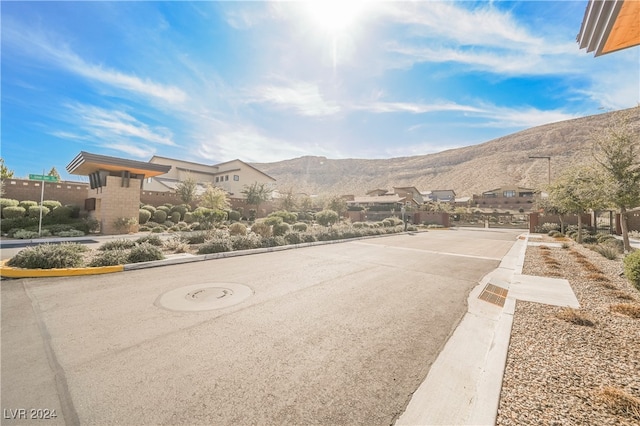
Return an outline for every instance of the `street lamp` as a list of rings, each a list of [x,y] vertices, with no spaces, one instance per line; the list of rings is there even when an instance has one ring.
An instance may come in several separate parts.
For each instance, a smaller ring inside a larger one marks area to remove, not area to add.
[[[548,161],[548,183],[550,186],[551,182],[551,157],[549,156],[530,156],[527,158],[534,159],[547,159]]]

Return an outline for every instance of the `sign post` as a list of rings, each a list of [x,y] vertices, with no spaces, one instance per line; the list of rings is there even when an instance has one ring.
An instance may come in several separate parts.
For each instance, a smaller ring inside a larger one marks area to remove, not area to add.
[[[29,174],[29,180],[40,180],[42,185],[41,190],[41,197],[40,204],[38,234],[40,238],[42,234],[42,214],[43,206],[44,190],[45,182],[57,182],[57,177],[53,176],[44,175],[44,169],[42,175]]]

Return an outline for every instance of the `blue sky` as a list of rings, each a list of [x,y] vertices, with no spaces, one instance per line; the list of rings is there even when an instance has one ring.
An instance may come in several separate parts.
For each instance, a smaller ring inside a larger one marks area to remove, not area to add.
[[[640,101],[640,48],[633,48],[596,58],[579,49],[576,40],[587,1],[457,1],[379,2],[353,0],[300,2],[1,2],[2,101],[1,156],[18,177],[56,167],[65,179],[78,179],[67,174],[64,168],[80,150],[146,161],[154,154],[210,164],[238,158],[250,162],[269,162],[309,155],[333,158],[383,158],[427,154],[479,143],[537,125],[634,106]]]

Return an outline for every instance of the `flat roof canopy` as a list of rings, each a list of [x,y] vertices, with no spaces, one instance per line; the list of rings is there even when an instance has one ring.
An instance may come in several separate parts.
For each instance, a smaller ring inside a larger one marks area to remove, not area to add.
[[[581,49],[586,48],[588,53],[595,51],[595,57],[640,44],[640,0],[590,0],[586,10],[577,40]]]
[[[171,166],[151,163],[89,153],[82,151],[66,166],[66,170],[71,174],[86,176],[101,170],[116,172],[128,171],[133,174],[142,175],[146,177],[153,177],[167,173],[171,168]]]

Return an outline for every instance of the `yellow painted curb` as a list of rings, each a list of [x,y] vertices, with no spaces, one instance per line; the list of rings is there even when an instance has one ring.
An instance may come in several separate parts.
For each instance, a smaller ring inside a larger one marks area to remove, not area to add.
[[[77,276],[88,275],[94,275],[120,272],[124,270],[124,266],[121,265],[102,267],[70,268],[48,269],[26,269],[9,267],[5,265],[7,261],[6,260],[1,262],[0,269],[0,276],[11,278],[26,278],[49,277]]]

